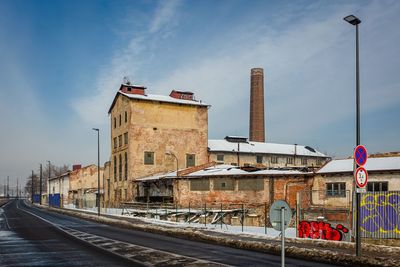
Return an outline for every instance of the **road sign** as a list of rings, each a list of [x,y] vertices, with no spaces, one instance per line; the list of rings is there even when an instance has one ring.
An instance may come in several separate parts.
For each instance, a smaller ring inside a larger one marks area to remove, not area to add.
[[[366,148],[362,145],[358,145],[355,149],[354,153],[354,157],[355,161],[356,162],[358,166],[364,166],[367,161],[368,157]]]
[[[365,168],[361,167],[359,167],[355,172],[355,181],[357,185],[359,188],[363,188],[367,185],[368,179],[368,174]]]
[[[275,230],[280,231],[282,231],[281,224],[281,213],[282,207],[284,210],[284,229],[286,229],[287,228],[292,217],[292,213],[290,208],[288,204],[284,201],[280,200],[276,200],[271,206],[269,211],[269,215],[271,224]]]

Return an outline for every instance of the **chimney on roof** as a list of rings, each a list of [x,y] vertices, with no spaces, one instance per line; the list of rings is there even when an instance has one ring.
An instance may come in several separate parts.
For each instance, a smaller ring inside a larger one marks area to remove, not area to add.
[[[73,171],[78,170],[82,168],[82,165],[80,164],[77,164],[73,165],[72,169]]]
[[[194,100],[194,94],[191,92],[186,91],[182,91],[172,90],[170,94],[170,97],[178,99],[189,100]]]
[[[251,71],[250,106],[250,121],[249,140],[259,142],[265,142],[265,137],[264,114],[264,77],[262,68],[252,68]]]
[[[145,91],[146,87],[137,85],[134,85],[129,82],[130,83],[122,84],[121,85],[119,91],[123,93],[130,94],[132,94],[145,95]]]

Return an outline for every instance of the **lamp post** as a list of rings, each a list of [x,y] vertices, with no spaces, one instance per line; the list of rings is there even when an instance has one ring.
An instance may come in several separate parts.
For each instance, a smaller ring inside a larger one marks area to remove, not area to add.
[[[39,202],[41,206],[42,204],[42,164],[40,164],[40,198]]]
[[[165,152],[166,155],[173,156],[176,160],[176,176],[178,176],[178,168],[179,170],[178,165],[178,159],[176,155],[170,151]]]
[[[344,18],[345,21],[356,27],[356,148],[360,143],[360,90],[359,69],[359,35],[358,26],[362,21],[354,15],[349,15]],[[360,225],[360,196],[358,192],[356,192],[356,256],[361,256],[361,246]],[[356,169],[359,166],[355,166]],[[355,186],[352,188],[355,189]]]
[[[100,151],[99,134],[99,129],[97,128],[92,128],[93,130],[97,132],[98,146],[98,179],[98,183],[97,198],[96,196],[98,211],[98,216],[100,216]]]

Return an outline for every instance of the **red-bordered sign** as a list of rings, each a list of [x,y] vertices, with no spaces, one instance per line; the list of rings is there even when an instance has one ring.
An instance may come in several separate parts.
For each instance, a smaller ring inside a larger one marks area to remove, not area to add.
[[[364,166],[367,161],[368,157],[366,148],[362,145],[359,145],[355,148],[354,153],[354,159],[358,166]]]
[[[355,181],[357,185],[359,188],[363,188],[367,185],[368,179],[368,174],[366,169],[362,167],[359,167],[355,172],[354,177],[355,175]]]

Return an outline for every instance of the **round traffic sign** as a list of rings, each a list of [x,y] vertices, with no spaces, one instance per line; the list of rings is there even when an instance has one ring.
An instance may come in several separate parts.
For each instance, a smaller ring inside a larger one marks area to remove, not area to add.
[[[354,158],[358,166],[364,166],[367,161],[367,159],[368,157],[366,148],[362,145],[358,145],[355,149],[354,152]]]
[[[281,223],[282,209],[284,209],[284,228],[285,230],[288,226],[292,218],[292,212],[287,202],[286,202],[282,200],[276,200],[271,206],[269,211],[269,215],[271,224],[275,230],[280,231],[282,230]]]
[[[366,169],[362,167],[358,167],[355,173],[355,181],[357,185],[359,188],[363,188],[367,185],[368,179],[368,174]]]

